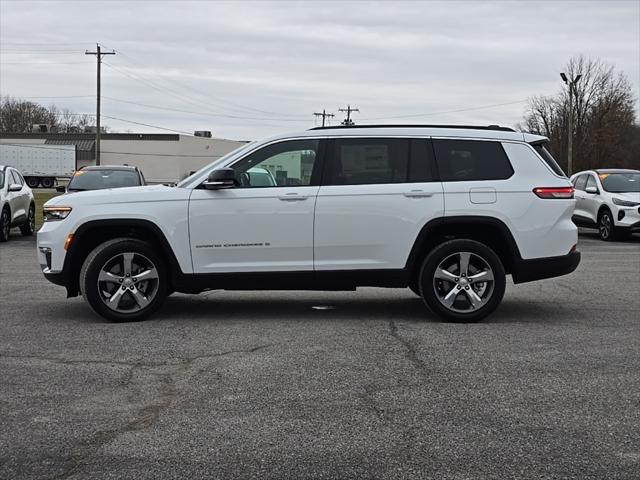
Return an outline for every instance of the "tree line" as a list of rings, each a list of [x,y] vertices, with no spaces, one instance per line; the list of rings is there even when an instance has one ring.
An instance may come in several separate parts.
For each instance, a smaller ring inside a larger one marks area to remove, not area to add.
[[[624,73],[615,71],[615,67],[599,59],[592,59],[581,55],[570,59],[564,71],[571,80],[578,75],[583,75],[573,88],[572,111],[570,111],[569,87],[565,86],[553,96],[535,96],[529,99],[523,124],[519,126],[520,130],[547,136],[550,140],[550,148],[562,168],[566,171],[567,163],[569,114],[573,116],[573,152],[572,157],[573,171],[600,168],[640,168],[640,125],[636,123],[635,98],[631,84]]]
[[[95,126],[94,117],[86,114],[76,114],[68,109],[59,109],[56,105],[51,105],[47,107],[35,102],[18,99],[10,96],[0,97],[0,132],[5,133],[9,132],[16,133],[31,132],[33,125],[45,124],[50,126],[52,131],[63,132],[83,132],[86,127]]]

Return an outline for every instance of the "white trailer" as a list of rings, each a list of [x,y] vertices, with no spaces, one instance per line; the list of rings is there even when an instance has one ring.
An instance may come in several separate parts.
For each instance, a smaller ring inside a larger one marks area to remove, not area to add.
[[[40,185],[46,188],[52,188],[55,184],[57,178],[71,178],[77,166],[76,157],[76,145],[14,144],[0,144],[0,165],[12,166],[20,171],[24,177],[29,187],[34,188]]]

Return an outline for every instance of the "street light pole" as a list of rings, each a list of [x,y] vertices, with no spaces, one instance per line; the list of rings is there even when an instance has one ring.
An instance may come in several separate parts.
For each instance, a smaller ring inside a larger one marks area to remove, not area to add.
[[[567,171],[567,175],[571,177],[572,171],[572,154],[573,132],[573,94],[576,84],[580,79],[582,75],[577,75],[573,80],[569,80],[565,73],[561,73],[560,75],[565,84],[567,84],[569,88],[569,107],[568,130],[568,148]]]

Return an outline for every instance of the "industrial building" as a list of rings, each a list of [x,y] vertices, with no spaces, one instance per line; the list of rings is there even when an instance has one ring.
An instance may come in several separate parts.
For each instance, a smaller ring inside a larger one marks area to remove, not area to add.
[[[197,132],[198,135],[134,133],[101,133],[100,154],[100,164],[105,165],[133,165],[141,168],[148,183],[161,183],[176,182],[188,176],[191,172],[204,166],[247,143],[245,142],[210,137],[210,132]],[[96,150],[95,133],[0,133],[0,144],[25,145],[75,145],[77,169],[88,165],[95,165]]]

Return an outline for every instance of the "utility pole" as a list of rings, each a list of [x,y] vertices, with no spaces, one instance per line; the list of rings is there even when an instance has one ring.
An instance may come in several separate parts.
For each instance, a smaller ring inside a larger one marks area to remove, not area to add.
[[[333,114],[326,113],[325,109],[323,109],[322,113],[316,112],[313,113],[314,116],[318,117],[322,117],[322,127],[325,127],[325,118],[329,117],[330,118],[336,116]]]
[[[359,112],[359,108],[351,108],[349,104],[346,109],[340,108],[339,111],[342,112],[347,112],[347,116],[345,120],[341,124],[347,126],[352,126],[356,124],[351,120],[350,115],[351,117],[351,112]]]
[[[567,171],[567,175],[571,177],[572,171],[572,154],[573,132],[573,94],[575,90],[575,85],[580,79],[582,75],[580,74],[576,76],[573,80],[569,80],[565,73],[561,73],[560,75],[565,84],[569,86],[569,107],[568,130],[568,150]]]
[[[100,118],[101,114],[100,110],[101,106],[101,71],[102,55],[115,55],[116,51],[106,52],[102,52],[100,44],[96,44],[96,52],[85,51],[85,55],[95,55],[97,62],[97,87],[96,110],[96,165],[100,165],[100,151],[101,131]]]

